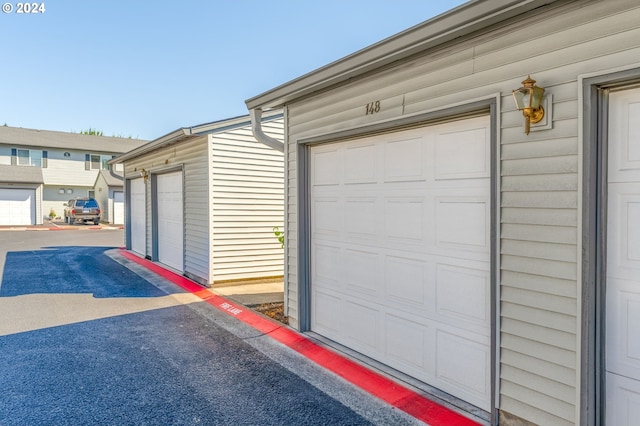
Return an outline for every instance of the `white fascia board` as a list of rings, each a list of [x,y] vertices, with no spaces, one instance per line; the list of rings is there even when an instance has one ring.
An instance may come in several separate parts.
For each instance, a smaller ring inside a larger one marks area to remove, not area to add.
[[[190,127],[183,127],[145,144],[135,149],[116,157],[109,161],[109,164],[117,164],[135,158],[162,147],[168,146],[182,141],[193,136],[199,136],[210,133],[217,133],[244,126],[251,127],[251,119],[249,115],[244,115],[238,117],[197,125]],[[274,110],[263,114],[262,122],[279,118],[283,116],[283,110]]]
[[[518,15],[558,0],[472,0],[460,6],[370,46],[257,96],[244,101],[249,110],[257,108],[267,109],[281,107],[286,103],[312,93],[343,82],[368,72],[438,46]]]
[[[225,120],[209,123],[207,123],[191,127],[192,133],[194,135],[200,135],[210,133],[219,133],[231,129],[242,127],[250,127],[252,122],[249,114]],[[279,118],[283,116],[283,110],[274,110],[263,114],[262,121],[267,121]]]

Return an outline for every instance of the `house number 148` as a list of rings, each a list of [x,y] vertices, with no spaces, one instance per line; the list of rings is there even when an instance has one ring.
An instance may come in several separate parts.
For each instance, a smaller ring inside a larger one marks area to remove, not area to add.
[[[368,103],[365,108],[366,108],[366,115],[374,114],[380,111],[381,108],[380,101],[376,101],[374,102]]]

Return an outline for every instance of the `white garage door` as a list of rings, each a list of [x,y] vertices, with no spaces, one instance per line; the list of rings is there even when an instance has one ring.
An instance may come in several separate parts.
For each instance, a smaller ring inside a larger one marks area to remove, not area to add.
[[[310,149],[311,230],[311,329],[318,333],[486,410],[490,410],[491,315],[490,302],[490,124],[488,116],[473,119],[314,147]]]
[[[606,304],[606,388],[607,402],[606,413],[608,425],[637,425],[640,420],[640,88],[611,94],[610,103],[608,174],[608,196]]]
[[[183,213],[183,196],[182,171],[163,174],[157,176],[157,214],[158,224],[157,228],[158,240],[158,261],[179,271],[183,271],[183,254],[184,236]]]
[[[30,189],[0,189],[0,225],[30,225],[35,224],[35,191]]]
[[[124,196],[122,191],[114,191],[113,206],[113,224],[124,224]]]
[[[130,181],[130,195],[129,199],[130,205],[128,206],[130,210],[130,222],[129,226],[130,230],[131,246],[131,250],[142,255],[146,255],[146,200],[145,184],[143,178],[138,178]]]

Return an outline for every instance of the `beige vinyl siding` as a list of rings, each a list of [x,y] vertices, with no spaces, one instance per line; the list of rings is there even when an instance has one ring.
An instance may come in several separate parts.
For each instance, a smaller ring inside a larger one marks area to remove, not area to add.
[[[298,216],[297,179],[298,173],[297,162],[298,152],[296,143],[288,143],[286,147],[287,168],[286,173],[287,180],[286,183],[286,200],[285,223],[286,230],[285,255],[285,264],[286,268],[284,272],[285,284],[285,299],[287,310],[286,314],[289,318],[289,324],[295,328],[299,328],[298,295],[298,251],[297,247],[298,243]],[[290,122],[291,114],[287,111],[287,123]],[[291,136],[287,136],[289,141],[293,140]]]
[[[11,165],[11,147],[8,147],[0,146],[0,165]]]
[[[98,169],[85,170],[85,154],[100,154],[95,152],[85,151],[60,150],[44,149],[48,151],[48,162],[47,167],[42,169],[43,177],[45,184],[50,185],[73,186],[84,186],[92,189],[99,171]],[[64,157],[64,152],[70,152],[70,157]]]
[[[557,2],[557,6],[532,12],[530,18],[496,26],[472,37],[449,44],[434,52],[346,84],[338,88],[287,105],[288,135],[287,162],[287,248],[288,312],[292,326],[298,326],[297,298],[298,272],[297,233],[298,219],[297,140],[383,122],[501,94],[499,121],[500,158],[500,315],[500,409],[539,424],[569,425],[577,422],[579,347],[578,266],[579,166],[578,76],[640,63],[640,5],[634,0],[604,0],[600,1]],[[530,73],[552,98],[552,129],[524,134],[522,114],[515,109],[510,94]],[[365,116],[365,104],[377,100],[381,101],[381,112]]]
[[[279,277],[283,276],[283,251],[273,231],[273,227],[277,226],[283,229],[284,190],[282,154],[256,141],[246,120],[239,124],[235,122],[227,126],[204,129],[202,136],[191,136],[165,147],[146,152],[125,161],[126,177],[136,177],[142,167],[152,175],[182,169],[184,178],[184,271],[186,275],[204,284],[214,284],[221,281]],[[147,184],[147,254],[152,252],[152,231],[151,178]],[[263,123],[264,130],[273,137],[283,140],[283,120],[271,119]]]
[[[283,251],[272,230],[276,226],[284,230],[283,217],[284,203],[283,154],[256,141],[249,126],[245,126],[210,135],[210,143],[212,203],[212,282],[232,280],[273,277],[283,276]],[[283,141],[283,119],[262,122],[263,130],[270,136]]]
[[[209,191],[207,155],[207,136],[192,138],[177,145],[158,149],[141,156],[125,162],[125,174],[127,178],[138,177],[139,171],[143,168],[153,174],[182,168],[184,175],[185,194],[184,199],[184,230],[185,234],[184,251],[185,260],[184,272],[200,279],[205,283],[211,282],[210,275],[209,260],[210,252],[209,248],[210,238],[209,231],[206,225],[209,221]],[[151,178],[146,184],[147,197],[146,198],[147,254],[152,253],[152,236]]]

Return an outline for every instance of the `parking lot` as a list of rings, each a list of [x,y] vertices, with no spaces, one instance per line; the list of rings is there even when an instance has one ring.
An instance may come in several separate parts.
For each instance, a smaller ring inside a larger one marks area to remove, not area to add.
[[[198,424],[217,425],[240,424],[328,424],[337,425],[382,424],[420,424],[416,419],[377,399],[270,338],[206,303],[199,298],[121,256],[123,230],[102,228],[85,231],[2,231],[0,237],[0,358],[3,368],[0,378],[0,425],[113,424]]]

